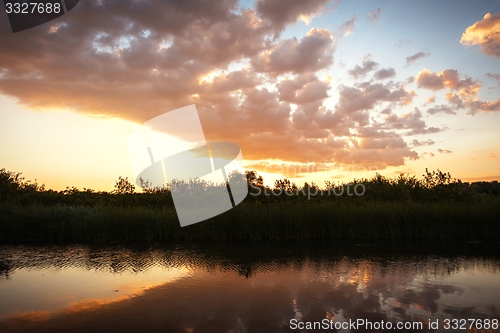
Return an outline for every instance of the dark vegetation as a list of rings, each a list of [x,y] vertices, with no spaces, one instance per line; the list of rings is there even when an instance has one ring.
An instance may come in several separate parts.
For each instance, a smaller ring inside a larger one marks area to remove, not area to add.
[[[31,241],[54,242],[157,242],[175,240],[250,240],[367,239],[498,240],[500,235],[500,185],[497,181],[466,183],[452,178],[449,173],[426,171],[422,178],[404,175],[391,179],[378,175],[370,179],[355,180],[349,184],[336,184],[328,182],[320,188],[315,183],[298,186],[287,179],[276,181],[274,188],[264,187],[262,178],[254,171],[248,171],[246,177],[249,193],[245,201],[230,211],[203,222],[180,228],[169,188],[150,188],[147,182],[142,182],[142,192],[138,193],[126,177],[117,179],[113,192],[98,192],[88,189],[67,188],[63,191],[48,190],[42,185],[25,180],[21,174],[0,169],[0,242],[20,242]],[[218,185],[192,181],[175,183],[187,190]],[[358,195],[353,191],[358,183]]]

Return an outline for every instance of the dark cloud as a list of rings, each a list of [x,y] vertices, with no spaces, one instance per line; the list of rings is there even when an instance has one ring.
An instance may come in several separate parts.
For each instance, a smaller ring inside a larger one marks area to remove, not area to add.
[[[500,85],[500,74],[497,74],[487,73],[486,76],[497,81],[498,85]]]
[[[284,29],[286,25],[292,24],[298,21],[302,17],[314,16],[324,10],[325,7],[329,0],[316,0],[312,1],[294,0],[276,0],[270,1],[262,0],[258,0],[255,6],[257,14],[272,26],[274,31],[278,33]]]
[[[413,83],[415,81],[415,77],[411,76],[407,78],[404,82],[408,84],[411,83]]]
[[[389,83],[388,84],[363,82],[355,87],[344,86],[340,86],[339,95],[339,102],[336,109],[343,113],[350,114],[360,111],[373,109],[374,107],[382,102],[389,102],[404,105],[411,103],[414,93],[407,91],[403,88],[398,88]]]
[[[324,29],[312,29],[308,34],[299,41],[294,38],[281,41],[276,45],[262,53],[257,57],[253,59],[252,64],[255,70],[276,75],[288,72],[296,73],[313,72],[330,66],[333,62],[333,44],[332,37],[328,30]]]
[[[363,59],[362,64],[361,66],[357,65],[348,72],[353,78],[359,78],[364,76],[371,71],[375,70],[378,66],[378,63],[377,63],[371,59],[371,55],[366,55]]]
[[[413,63],[419,59],[430,56],[430,53],[428,52],[419,52],[407,57],[406,58],[406,64],[409,65]]]
[[[441,113],[454,115],[457,113],[452,107],[445,105],[439,105],[432,108],[427,109],[427,113],[431,115],[435,115]]]
[[[448,154],[452,153],[452,151],[447,149],[438,149],[438,152],[444,154]]]
[[[98,2],[83,2],[72,11],[54,22],[55,30],[46,25],[24,32],[22,38],[13,34],[0,35],[0,44],[10,45],[0,53],[0,62],[6,71],[0,82],[0,92],[19,98],[20,102],[39,109],[68,108],[90,114],[110,115],[140,121],[191,102],[190,96],[200,93],[199,77],[247,57],[255,56],[267,47],[266,34],[270,32],[256,17],[252,9],[236,13],[237,1],[221,1],[211,5],[206,1],[200,1],[196,6],[175,2],[149,3],[141,2],[109,1],[102,4]]]
[[[412,141],[412,146],[414,147],[427,146],[434,145],[435,143],[434,141],[430,139],[426,140],[419,140],[415,139],[413,140]]]
[[[423,119],[422,120],[423,116],[421,112],[417,107],[412,112],[400,116],[396,114],[391,114],[387,116],[384,123],[380,125],[381,128],[403,130],[405,130],[405,135],[429,134],[434,133],[440,132],[446,130],[447,128],[428,127]]]
[[[375,72],[374,77],[377,80],[381,80],[393,77],[395,77],[396,73],[394,69],[395,68],[384,68]]]

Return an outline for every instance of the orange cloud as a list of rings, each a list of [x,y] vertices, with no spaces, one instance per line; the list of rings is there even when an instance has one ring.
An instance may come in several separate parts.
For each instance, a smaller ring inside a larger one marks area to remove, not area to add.
[[[416,78],[418,86],[424,88],[436,91],[441,89],[448,88],[453,90],[464,89],[474,89],[476,90],[481,87],[476,81],[469,77],[467,77],[464,79],[460,79],[460,75],[457,70],[453,69],[445,69],[438,73],[433,72],[426,69],[424,69],[417,74]]]
[[[427,106],[425,105],[431,104],[435,102],[435,96],[430,96],[432,97],[427,98],[425,102],[424,101],[424,106]]]
[[[446,100],[452,105],[440,105],[429,109],[427,113],[432,114],[444,113],[447,114],[457,114],[457,109],[467,109],[470,114],[474,114],[480,111],[487,112],[500,111],[500,99],[494,102],[486,101],[482,101],[477,98],[482,87],[480,83],[470,77],[465,77],[463,80],[457,70],[453,69],[446,69],[436,73],[424,68],[416,77],[417,83],[419,87],[436,91],[441,90],[446,88],[452,90],[457,91],[457,93],[450,92],[446,93]]]
[[[404,117],[393,116],[383,125],[373,120],[378,108],[391,108],[410,104],[415,96],[414,91],[407,91],[402,82],[359,82],[351,86],[340,86],[338,103],[329,108],[323,104],[332,89],[332,80],[321,80],[318,72],[332,65],[338,31],[334,34],[325,29],[312,29],[302,38],[279,39],[281,31],[301,18],[314,16],[324,9],[326,1],[257,1],[254,8],[240,9],[236,0],[223,0],[210,5],[204,1],[190,7],[177,2],[146,3],[140,2],[82,2],[78,7],[79,15],[65,15],[58,20],[57,30],[42,27],[23,32],[23,38],[10,34],[0,34],[0,45],[9,45],[0,52],[1,73],[0,93],[12,96],[34,109],[64,108],[91,115],[112,116],[142,122],[164,112],[196,103],[207,140],[230,141],[239,144],[247,160],[277,159],[299,163],[305,162],[376,165],[380,170],[388,166],[404,164],[406,160],[419,157],[402,139],[402,135],[434,133],[443,129],[427,126],[418,111]],[[350,75],[358,79],[377,68],[378,64],[366,56],[361,66],[353,68]],[[387,68],[376,72],[374,77],[381,80],[395,76],[395,69]],[[354,17],[339,27],[342,35],[351,32],[358,20]]]
[[[481,21],[479,21],[468,27],[462,35],[460,42],[461,43],[466,46],[479,45],[482,52],[488,55],[500,57],[500,13],[487,13]]]

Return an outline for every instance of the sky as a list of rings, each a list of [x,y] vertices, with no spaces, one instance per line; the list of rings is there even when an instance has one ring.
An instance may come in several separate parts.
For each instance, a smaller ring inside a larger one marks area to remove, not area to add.
[[[0,9],[0,168],[22,173],[26,177],[58,191],[72,186],[110,191],[119,176],[134,179],[128,145],[128,136],[137,126],[158,115],[192,104],[196,104],[206,140],[232,142],[240,145],[246,169],[256,169],[270,186],[275,179],[287,177],[299,184],[313,181],[321,185],[326,181],[338,182],[374,176],[376,172],[388,177],[404,173],[420,177],[426,169],[450,172],[453,177],[467,181],[500,180],[500,1],[329,1],[325,0],[187,1],[114,1],[81,1],[71,12],[45,24],[17,33],[10,32],[2,3]]]

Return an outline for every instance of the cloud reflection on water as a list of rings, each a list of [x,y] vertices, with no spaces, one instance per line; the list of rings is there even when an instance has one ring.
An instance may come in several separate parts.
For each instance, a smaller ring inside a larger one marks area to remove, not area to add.
[[[45,248],[9,247],[0,248],[0,259],[4,279],[0,281],[0,290],[9,291],[0,301],[0,311],[4,316],[0,321],[0,331],[5,332],[24,332],[36,328],[37,332],[69,331],[73,332],[126,330],[131,331],[194,332],[288,332],[290,319],[295,318],[306,321],[320,321],[325,318],[340,320],[361,318],[370,320],[401,321],[426,321],[430,318],[499,318],[500,290],[498,279],[500,265],[498,259],[471,254],[466,256],[445,254],[431,255],[395,255],[385,250],[342,251],[332,246],[317,244],[312,248],[269,245],[259,246],[198,246],[178,245],[165,248],[133,249],[123,247],[95,248],[82,246]],[[15,288],[4,287],[14,284]]]

